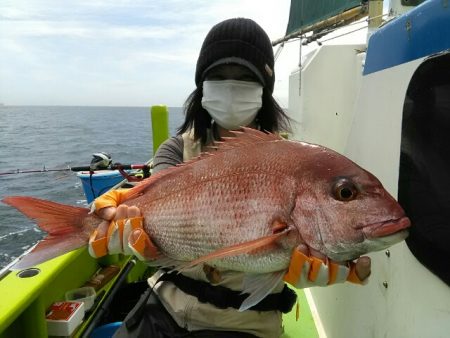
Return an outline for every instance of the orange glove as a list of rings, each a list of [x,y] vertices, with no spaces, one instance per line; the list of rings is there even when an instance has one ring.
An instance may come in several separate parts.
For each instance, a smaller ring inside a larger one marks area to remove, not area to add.
[[[124,198],[125,193],[129,190],[127,189],[118,189],[114,190],[111,190],[100,196],[94,200],[91,211],[98,211],[105,208],[110,207],[116,207],[121,204]]]
[[[288,270],[284,277],[284,281],[297,288],[306,288],[314,286],[325,286],[337,283],[342,283],[347,281],[358,284],[366,284],[370,273],[370,260],[361,261],[359,264],[365,264],[366,276],[361,281],[356,272],[356,265],[353,261],[343,265],[332,262],[326,258],[324,260],[304,253],[297,247],[293,252]]]
[[[121,253],[127,255],[135,254],[141,260],[150,260],[156,258],[158,250],[144,230],[143,225],[143,219],[137,207],[129,207],[125,205],[116,206],[120,203],[121,194],[127,190],[113,190],[101,196],[95,200],[93,206],[97,214],[105,219],[91,235],[89,241],[88,249],[91,256],[96,258],[111,254]],[[101,211],[105,211],[108,209],[106,213]]]

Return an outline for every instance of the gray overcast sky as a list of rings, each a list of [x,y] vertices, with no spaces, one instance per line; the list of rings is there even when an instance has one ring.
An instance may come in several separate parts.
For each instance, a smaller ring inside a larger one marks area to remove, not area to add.
[[[0,4],[0,102],[9,105],[70,105],[149,106],[155,104],[165,104],[169,106],[181,106],[188,95],[194,88],[194,75],[196,59],[203,39],[213,24],[225,19],[238,16],[253,18],[266,30],[272,40],[283,36],[288,22],[290,0],[124,0],[120,1],[76,0],[2,0]],[[287,104],[288,75],[298,64],[298,42],[284,48],[276,67],[275,95],[283,105]]]

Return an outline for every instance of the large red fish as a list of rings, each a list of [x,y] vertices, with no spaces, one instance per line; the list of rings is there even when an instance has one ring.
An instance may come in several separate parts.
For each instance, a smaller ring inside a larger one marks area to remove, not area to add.
[[[288,141],[273,134],[267,134],[246,128],[199,158],[156,174],[129,191],[123,204],[139,206],[145,220],[145,229],[159,249],[162,256],[174,261],[196,264],[208,261],[210,265],[220,268],[259,274],[286,271],[293,248],[301,243],[337,261],[350,260],[368,252],[383,249],[404,239],[407,235],[408,219],[399,205],[382,186],[378,179],[345,157],[327,148],[302,142]],[[86,244],[90,233],[102,221],[94,214],[90,214],[88,209],[63,205],[27,197],[6,197],[3,202],[15,207],[38,223],[41,228],[48,232],[49,236],[38,244],[35,249],[18,264],[20,268],[38,263]]]

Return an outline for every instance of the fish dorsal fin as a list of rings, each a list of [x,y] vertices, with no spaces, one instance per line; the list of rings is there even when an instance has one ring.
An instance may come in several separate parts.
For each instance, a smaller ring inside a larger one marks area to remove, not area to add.
[[[181,164],[177,165],[177,167],[190,165],[201,160],[235,149],[247,146],[252,146],[257,143],[279,141],[284,140],[282,137],[276,134],[257,130],[252,128],[244,127],[239,130],[228,131],[235,136],[223,137],[221,141],[214,141],[214,143],[205,147],[205,148],[200,155],[189,160]]]
[[[220,141],[216,142],[212,145],[207,147],[199,156],[185,162],[161,171],[144,180],[128,191],[124,197],[124,201],[138,196],[143,193],[156,181],[164,177],[166,178],[178,174],[181,169],[179,168],[188,167],[194,163],[219,154],[219,153],[246,146],[253,145],[256,143],[278,141],[283,140],[283,138],[277,134],[264,132],[254,129],[246,127],[242,127],[240,130],[230,131],[235,136],[229,137],[225,137]]]
[[[239,148],[244,146],[253,145],[256,143],[277,141],[284,140],[277,134],[260,131],[255,129],[246,127],[243,127],[239,130],[229,131],[235,136],[227,137],[223,137],[221,141],[216,142],[212,145],[207,147],[207,149],[211,149],[211,152],[216,152],[227,151],[231,149]]]

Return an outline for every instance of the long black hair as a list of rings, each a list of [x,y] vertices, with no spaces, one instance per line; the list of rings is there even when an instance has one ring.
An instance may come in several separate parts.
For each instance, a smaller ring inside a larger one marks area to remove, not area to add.
[[[188,97],[184,105],[185,119],[184,123],[179,127],[177,131],[179,135],[184,133],[193,128],[194,130],[194,140],[200,140],[204,144],[207,142],[207,129],[211,128],[212,123],[212,119],[207,111],[202,106],[201,102],[203,94],[201,87],[197,87]],[[263,87],[262,102],[262,107],[258,112],[255,121],[258,128],[263,131],[272,132],[286,131],[287,132],[291,131],[291,120],[273,97],[271,92],[267,89]]]

